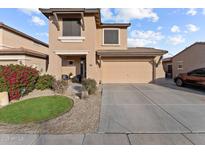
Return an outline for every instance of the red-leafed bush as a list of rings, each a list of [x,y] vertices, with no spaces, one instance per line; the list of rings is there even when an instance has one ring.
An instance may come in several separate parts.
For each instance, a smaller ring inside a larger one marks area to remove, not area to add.
[[[39,72],[34,68],[29,67],[21,65],[11,65],[13,64],[5,66],[0,66],[0,92],[4,91],[8,91],[9,95],[9,99],[12,100],[18,99],[22,96],[29,93],[30,92],[35,88],[35,84],[39,76]]]

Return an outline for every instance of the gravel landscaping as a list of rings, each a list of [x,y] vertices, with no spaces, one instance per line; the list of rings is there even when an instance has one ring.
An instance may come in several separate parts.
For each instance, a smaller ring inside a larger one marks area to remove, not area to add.
[[[97,128],[98,128],[100,108],[101,104],[101,92],[99,91],[95,94],[88,97],[90,98],[84,99],[79,99],[78,97],[74,96],[70,96],[74,101],[74,105],[72,109],[67,113],[66,113],[59,117],[40,123],[18,124],[20,125],[6,124],[0,124],[0,133],[27,133],[31,134],[38,133],[45,133],[43,134],[50,133],[55,134],[76,133],[92,133],[96,132]],[[23,99],[28,98],[42,96],[54,95],[52,91],[48,90],[42,91],[37,90],[32,93],[30,93],[27,97],[26,95]]]

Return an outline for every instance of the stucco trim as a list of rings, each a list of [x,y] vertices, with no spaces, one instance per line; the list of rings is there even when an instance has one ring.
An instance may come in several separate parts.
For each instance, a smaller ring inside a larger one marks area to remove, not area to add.
[[[0,55],[27,55],[40,58],[47,59],[48,57],[48,55],[43,53],[41,53],[37,51],[32,50],[24,48],[11,48],[7,49],[1,49],[0,51]]]
[[[54,50],[54,53],[58,55],[86,55],[90,52],[87,50]]]
[[[58,39],[62,42],[69,42],[73,43],[78,42],[83,42],[85,39],[85,37],[75,37],[77,36],[73,37],[69,37],[65,36],[67,37],[63,36],[62,37],[58,37]]]
[[[0,55],[0,60],[29,60],[29,58],[24,55]]]

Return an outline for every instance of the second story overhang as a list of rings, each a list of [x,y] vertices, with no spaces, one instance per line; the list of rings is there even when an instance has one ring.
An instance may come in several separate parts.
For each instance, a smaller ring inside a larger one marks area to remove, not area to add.
[[[59,16],[62,15],[79,15],[79,16],[81,19],[81,24],[83,31],[85,28],[85,24],[84,17],[87,15],[93,15],[95,17],[96,25],[97,28],[126,28],[130,26],[132,24],[130,23],[103,23],[101,22],[101,18],[100,9],[94,9],[76,8],[52,8],[46,9],[40,8],[39,10],[49,19],[50,16],[53,16],[53,24],[56,26],[57,30],[60,30],[59,21]]]

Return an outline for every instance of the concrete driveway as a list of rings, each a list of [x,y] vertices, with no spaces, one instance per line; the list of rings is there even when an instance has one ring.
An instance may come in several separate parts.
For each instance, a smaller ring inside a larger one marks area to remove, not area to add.
[[[103,85],[101,116],[99,128],[98,132],[103,133],[156,133],[160,134],[163,133],[170,134],[177,133],[181,134],[192,133],[205,133],[205,97],[204,93],[198,93],[176,89],[166,87],[152,84],[109,84],[109,85]]]
[[[162,145],[178,144],[182,145],[187,144],[200,144],[205,145],[205,91],[200,91],[184,88],[177,87],[172,83],[166,82],[160,85],[148,84],[122,84],[104,85],[103,87],[100,123],[98,132],[94,134],[63,134],[59,135],[49,134],[0,134],[0,144],[50,144],[92,144],[99,144],[108,145],[112,144],[117,145],[124,144],[132,144],[143,145],[147,144]]]

